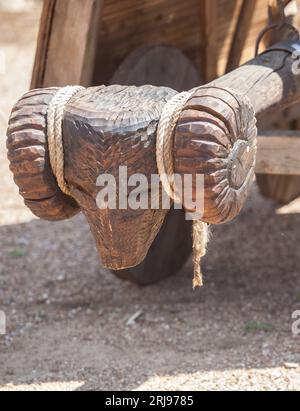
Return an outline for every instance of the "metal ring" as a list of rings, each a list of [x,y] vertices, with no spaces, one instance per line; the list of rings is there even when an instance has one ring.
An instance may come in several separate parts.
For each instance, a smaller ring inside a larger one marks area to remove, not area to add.
[[[255,53],[255,57],[257,57],[259,53],[259,48],[262,40],[265,35],[269,32],[275,30],[280,30],[284,28],[285,27],[290,28],[293,33],[295,36],[293,40],[287,40],[280,43],[288,43],[294,41],[300,41],[300,36],[298,31],[292,24],[285,22],[280,24],[275,24],[267,26],[264,30],[262,30],[258,37],[256,44]],[[262,54],[271,49],[269,48],[264,52]],[[293,49],[292,54],[294,50]]]

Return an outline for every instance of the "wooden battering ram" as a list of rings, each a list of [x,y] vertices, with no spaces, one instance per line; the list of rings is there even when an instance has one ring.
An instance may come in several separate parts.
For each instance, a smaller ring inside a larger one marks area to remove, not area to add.
[[[157,174],[156,157],[156,137],[157,127],[164,105],[179,91],[188,90],[198,86],[182,111],[174,133],[174,155],[175,174],[204,174],[205,185],[204,221],[210,224],[219,224],[230,221],[239,214],[246,200],[256,171],[265,185],[265,176],[290,178],[293,184],[287,196],[290,200],[300,193],[299,177],[300,173],[300,143],[296,132],[265,131],[258,139],[258,153],[256,162],[256,118],[259,124],[272,112],[279,112],[300,101],[300,75],[295,75],[295,62],[293,52],[300,49],[300,43],[294,40],[281,42],[234,70],[240,61],[249,29],[247,15],[250,21],[256,8],[246,2],[241,3],[232,45],[228,51],[227,74],[216,79],[221,61],[213,50],[206,47],[214,40],[214,27],[210,26],[217,14],[217,2],[202,0],[198,11],[201,16],[201,62],[197,62],[191,50],[186,52],[194,61],[194,65],[177,48],[160,45],[169,41],[173,46],[183,41],[171,27],[166,17],[171,9],[176,23],[177,14],[182,12],[182,2],[159,0],[161,21],[149,12],[147,16],[153,24],[165,23],[164,31],[158,26],[150,35],[143,33],[146,23],[139,28],[141,38],[149,36],[156,45],[134,44],[127,50],[116,32],[123,2],[84,0],[70,0],[66,2],[47,0],[44,7],[32,86],[34,90],[26,94],[13,108],[9,123],[7,144],[11,170],[27,206],[40,218],[55,221],[69,218],[82,211],[90,224],[103,264],[114,271],[120,277],[142,284],[148,284],[178,271],[190,255],[192,247],[191,223],[185,220],[184,210],[99,210],[95,201],[98,191],[96,180],[100,174],[109,173],[117,177],[120,165],[128,166],[128,176],[140,172],[150,178],[151,174]],[[89,87],[81,91],[69,102],[64,114],[63,135],[65,158],[65,178],[71,190],[71,196],[67,196],[60,190],[50,165],[47,138],[47,109],[59,86],[74,84],[93,85],[98,83],[106,85]],[[116,55],[107,58],[108,49],[99,51],[107,57],[99,66],[97,48],[105,35],[111,48],[117,37]],[[134,5],[126,1],[125,13]],[[122,56],[132,51],[120,66]],[[127,26],[123,30],[136,38]],[[190,201],[196,198],[195,186]],[[117,26],[113,31],[106,22]],[[193,11],[186,21],[195,17]],[[141,12],[140,19],[147,19]],[[180,45],[184,52],[187,45]]]

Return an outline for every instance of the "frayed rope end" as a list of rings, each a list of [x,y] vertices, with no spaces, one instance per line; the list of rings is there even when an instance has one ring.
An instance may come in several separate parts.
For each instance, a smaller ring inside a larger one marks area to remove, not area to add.
[[[194,272],[193,285],[193,289],[199,288],[203,287],[204,283],[203,282],[203,277],[200,266],[200,261],[199,263],[198,261],[197,266],[194,267]]]
[[[199,288],[203,286],[203,275],[201,269],[201,258],[205,256],[208,242],[209,240],[209,232],[208,225],[201,221],[194,221],[193,226],[193,238],[194,268],[193,289]]]

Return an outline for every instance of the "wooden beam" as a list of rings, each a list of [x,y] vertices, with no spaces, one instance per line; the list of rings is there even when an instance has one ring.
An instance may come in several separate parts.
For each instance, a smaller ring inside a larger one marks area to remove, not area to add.
[[[203,71],[202,76],[205,82],[213,81],[218,75],[217,67],[218,63],[217,34],[217,0],[200,0],[200,42],[201,64]]]
[[[247,95],[251,102],[257,118],[261,119],[267,114],[281,110],[299,102],[300,94],[300,76],[293,75],[293,66],[295,63],[291,52],[283,51],[269,50],[224,76],[219,78],[211,83],[211,85],[223,88],[229,88],[237,91],[243,95]]]
[[[256,173],[260,174],[283,175],[290,176],[300,175],[300,132],[292,131],[275,131],[273,132],[269,132],[259,136],[258,141],[258,150],[256,166]]]
[[[44,9],[42,15],[40,31],[35,62],[32,79],[32,88],[55,86],[63,86],[69,84],[81,84],[86,86],[90,85],[94,68],[94,63],[101,11],[103,6],[103,0],[70,0],[66,1],[52,0],[46,0],[44,4]]]
[[[237,68],[240,64],[242,55],[252,21],[257,1],[258,0],[243,0],[243,1],[233,37],[229,54],[228,59],[226,70],[227,73]]]
[[[217,224],[229,221],[237,215],[242,208],[248,195],[255,169],[255,155],[254,140],[256,133],[253,118],[261,119],[272,111],[278,111],[298,102],[300,95],[300,77],[293,74],[294,61],[290,51],[283,51],[269,50],[235,70],[201,88],[195,90],[193,95],[188,101],[182,111],[177,124],[174,137],[174,167],[175,173],[181,176],[189,174],[195,177],[198,173],[204,175],[205,195],[204,213],[201,220],[211,224]],[[194,183],[192,195],[194,199],[201,196],[201,188]],[[224,161],[229,152],[223,149],[227,146],[231,147],[230,161]],[[189,209],[189,198],[185,198],[184,206]]]

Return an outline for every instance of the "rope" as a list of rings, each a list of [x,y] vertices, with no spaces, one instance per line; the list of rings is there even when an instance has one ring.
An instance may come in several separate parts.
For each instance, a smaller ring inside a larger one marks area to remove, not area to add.
[[[170,100],[166,104],[163,110],[160,121],[158,126],[156,151],[157,165],[160,177],[164,190],[175,203],[181,203],[181,199],[176,192],[174,170],[173,144],[174,142],[174,131],[181,113],[187,102],[194,93],[194,90],[188,92],[184,92],[176,95]],[[193,286],[194,288],[203,286],[203,276],[201,270],[201,258],[206,255],[206,250],[209,238],[209,234],[208,225],[204,222],[195,220],[193,223],[193,250],[194,272]]]
[[[52,170],[57,180],[59,188],[67,195],[71,195],[69,187],[64,176],[64,150],[62,133],[64,113],[67,105],[72,98],[80,91],[84,89],[82,86],[68,86],[60,89],[54,96],[48,107],[47,118],[47,131],[49,151],[50,161]]]

